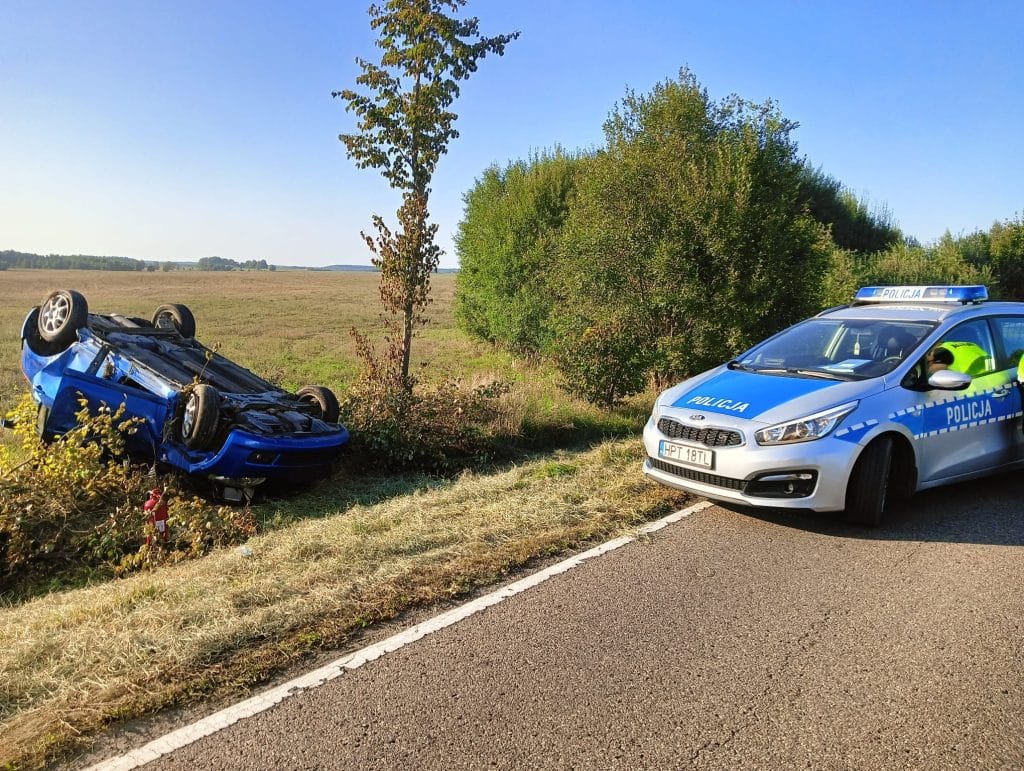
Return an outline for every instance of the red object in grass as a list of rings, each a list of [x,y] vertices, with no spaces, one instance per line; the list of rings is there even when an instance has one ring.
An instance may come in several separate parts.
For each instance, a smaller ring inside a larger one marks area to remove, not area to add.
[[[166,502],[162,499],[162,495],[159,489],[153,489],[144,505],[144,511],[148,516],[148,521],[153,527],[159,538],[164,541],[169,540],[169,528],[167,523],[168,517],[168,508]],[[151,544],[152,536],[147,533],[146,540],[147,545]]]

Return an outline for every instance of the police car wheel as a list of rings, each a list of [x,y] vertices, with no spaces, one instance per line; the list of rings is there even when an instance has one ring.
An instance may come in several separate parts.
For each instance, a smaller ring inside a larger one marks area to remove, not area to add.
[[[858,459],[850,476],[846,497],[846,520],[852,524],[875,527],[880,523],[888,498],[889,479],[892,465],[893,442],[890,436],[881,436],[868,445]]]

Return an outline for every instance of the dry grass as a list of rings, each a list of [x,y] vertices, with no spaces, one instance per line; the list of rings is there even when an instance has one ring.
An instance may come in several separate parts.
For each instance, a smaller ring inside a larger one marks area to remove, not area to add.
[[[635,442],[619,442],[578,454],[567,453],[489,476],[466,475],[451,483],[434,482],[419,491],[372,505],[356,505],[252,539],[250,558],[230,550],[190,563],[98,587],[58,593],[0,611],[0,763],[38,765],[49,755],[87,741],[82,738],[111,720],[137,714],[232,686],[253,683],[308,649],[340,645],[355,629],[421,604],[461,595],[500,577],[537,556],[558,553],[679,507],[683,496],[647,482],[639,474],[641,450]]]

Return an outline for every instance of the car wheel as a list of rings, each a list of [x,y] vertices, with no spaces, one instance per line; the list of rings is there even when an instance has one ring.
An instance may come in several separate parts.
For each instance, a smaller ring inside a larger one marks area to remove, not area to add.
[[[180,304],[167,304],[159,307],[154,314],[152,323],[154,327],[167,329],[171,328],[176,329],[184,338],[194,338],[196,331],[196,323],[193,315],[187,306]]]
[[[297,392],[297,397],[302,401],[316,406],[319,411],[319,416],[325,421],[331,423],[337,423],[339,416],[339,403],[332,391],[322,386],[305,386]]]
[[[892,461],[893,442],[890,436],[881,436],[870,443],[863,451],[855,464],[848,483],[846,498],[846,520],[853,524],[873,527],[879,525],[887,503]]]
[[[209,448],[217,432],[219,416],[219,395],[214,387],[204,384],[199,384],[187,392],[181,423],[181,438],[189,449],[202,450]]]
[[[88,305],[83,295],[73,290],[57,290],[48,295],[40,307],[37,322],[37,327],[40,337],[45,341],[57,344],[63,349],[71,345],[77,338],[77,331],[88,323]]]
[[[38,407],[36,423],[36,432],[38,437],[45,440],[45,429],[50,413],[50,409],[41,403]]]

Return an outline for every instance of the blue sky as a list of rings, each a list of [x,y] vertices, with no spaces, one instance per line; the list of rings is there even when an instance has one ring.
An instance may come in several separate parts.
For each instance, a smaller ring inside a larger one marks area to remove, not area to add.
[[[376,56],[364,2],[357,0],[270,2],[110,0],[0,0],[0,247],[40,253],[110,254],[155,259],[193,259],[210,255],[293,264],[369,263],[360,235],[375,211],[391,218],[399,200],[374,171],[355,169],[336,136],[354,125],[331,91],[354,84],[356,55]],[[467,11],[480,17],[484,34],[521,30],[502,58],[485,59],[456,104],[460,134],[434,177],[432,208],[448,268],[457,264],[451,240],[462,214],[462,195],[485,168],[549,147],[590,148],[602,143],[601,123],[628,87],[642,92],[688,65],[714,99],[735,93],[756,102],[774,98],[785,116],[801,124],[795,135],[803,155],[877,206],[887,206],[904,232],[925,241],[982,228],[1024,212],[1024,2],[671,2],[667,0],[471,0]]]

